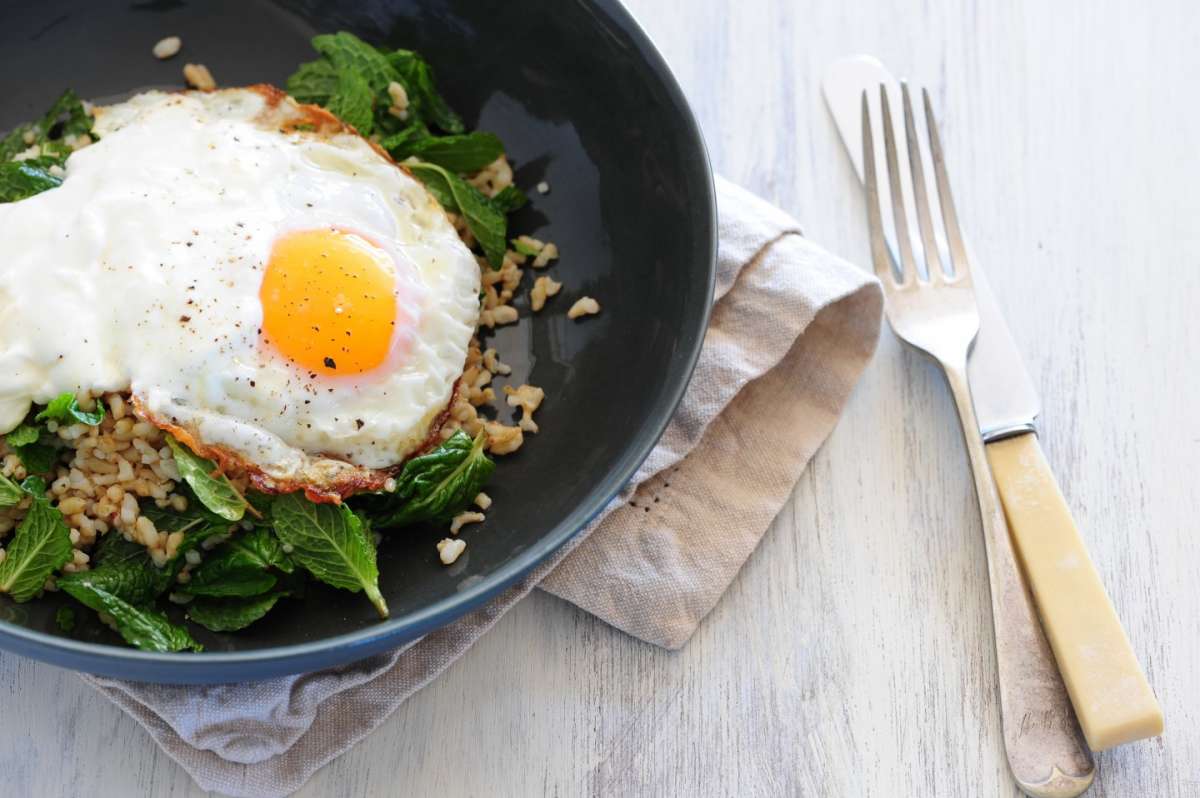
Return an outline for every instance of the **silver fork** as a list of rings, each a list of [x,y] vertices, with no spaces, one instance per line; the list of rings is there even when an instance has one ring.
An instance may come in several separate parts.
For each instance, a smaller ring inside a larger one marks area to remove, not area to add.
[[[1062,798],[1082,793],[1092,781],[1093,771],[1071,705],[1014,554],[1003,509],[992,478],[967,379],[967,358],[979,327],[969,261],[954,205],[929,95],[923,91],[925,121],[949,263],[943,259],[936,234],[908,87],[902,82],[906,144],[925,275],[919,272],[917,255],[912,244],[886,87],[881,86],[881,115],[899,269],[897,276],[884,229],[867,92],[862,97],[864,171],[873,262],[886,294],[886,317],[898,338],[933,357],[944,370],[961,421],[981,512],[990,583],[1003,734],[1009,766],[1020,788],[1029,795]]]

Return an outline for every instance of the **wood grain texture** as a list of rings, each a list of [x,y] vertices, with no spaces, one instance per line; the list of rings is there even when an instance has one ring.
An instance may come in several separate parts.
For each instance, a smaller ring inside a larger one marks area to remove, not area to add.
[[[934,3],[787,0],[630,0],[629,4],[670,61],[701,119],[716,169],[793,211],[812,238],[858,263],[868,263],[863,200],[820,97],[818,75],[836,56],[867,51],[934,90],[962,221],[987,269],[1045,402],[1042,444],[1166,714],[1166,737],[1101,754],[1093,797],[1200,795],[1200,613],[1195,520],[1200,514],[1195,462],[1200,456],[1200,337],[1193,325],[1200,296],[1200,112],[1194,78],[1200,71],[1200,15],[1185,1],[1086,0]],[[683,652],[667,653],[627,637],[551,597],[535,595],[512,611],[472,651],[356,748],[318,773],[300,795],[1015,795],[1001,750],[982,538],[952,404],[939,373],[887,334],[839,426],[731,589]],[[12,795],[196,795],[188,777],[129,719],[65,671],[0,654],[0,711],[8,730],[0,744],[0,770]]]

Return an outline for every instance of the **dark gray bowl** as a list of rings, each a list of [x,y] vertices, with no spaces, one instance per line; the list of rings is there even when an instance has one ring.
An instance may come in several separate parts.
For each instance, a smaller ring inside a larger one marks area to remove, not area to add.
[[[83,97],[114,97],[148,86],[178,85],[185,61],[205,63],[223,86],[269,81],[280,86],[298,63],[314,57],[307,41],[315,33],[347,28],[370,41],[419,50],[434,63],[444,92],[469,123],[500,135],[533,202],[514,219],[514,229],[557,242],[563,255],[553,272],[565,289],[544,312],[498,331],[493,340],[506,361],[514,365],[513,385],[527,380],[546,389],[547,398],[537,417],[542,430],[515,455],[502,459],[488,491],[496,501],[485,523],[466,531],[467,553],[450,569],[438,564],[434,544],[445,531],[431,528],[391,533],[379,547],[380,583],[393,615],[381,623],[363,596],[315,586],[303,601],[282,602],[266,620],[238,634],[199,634],[207,650],[200,654],[151,654],[128,649],[99,623],[82,624],[69,638],[55,628],[54,613],[66,599],[55,594],[19,606],[0,596],[0,647],[66,667],[139,680],[170,682],[244,681],[345,663],[402,644],[462,616],[516,581],[580,530],[628,480],[661,435],[689,380],[706,328],[714,278],[716,221],[712,179],[699,129],[675,81],[647,38],[615,0],[447,0],[375,2],[58,2],[7,4],[0,30],[0,74],[8,74],[0,131],[39,114],[62,89],[73,86]],[[583,293],[599,298],[604,312],[582,322],[568,321],[563,312]],[[151,57],[151,45],[167,34],[182,36],[184,52],[165,63]],[[542,179],[553,187],[544,197],[532,189]]]

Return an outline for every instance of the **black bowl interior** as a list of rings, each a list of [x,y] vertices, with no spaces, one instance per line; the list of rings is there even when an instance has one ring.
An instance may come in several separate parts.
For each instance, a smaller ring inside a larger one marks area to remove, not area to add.
[[[161,656],[133,653],[98,623],[82,624],[68,640],[57,630],[53,615],[65,598],[53,595],[19,606],[0,596],[0,645],[72,667],[160,681],[223,681],[305,670],[346,660],[403,642],[460,615],[500,591],[577,531],[621,487],[657,439],[691,373],[707,319],[715,255],[713,194],[706,156],[689,109],[659,57],[618,4],[601,0],[323,2],[60,2],[8,5],[0,32],[0,72],[11,76],[0,113],[0,131],[38,115],[63,88],[72,87],[84,97],[109,98],[147,87],[179,86],[184,62],[205,63],[223,86],[267,82],[282,86],[295,65],[315,57],[307,40],[315,33],[347,29],[370,41],[419,50],[435,65],[443,92],[472,125],[500,135],[532,204],[514,218],[513,231],[556,241],[563,255],[552,271],[566,286],[546,310],[490,337],[514,372],[507,382],[540,384],[548,396],[537,417],[541,430],[516,454],[502,459],[488,491],[495,501],[485,523],[466,530],[467,552],[452,568],[439,565],[434,546],[445,530],[426,527],[388,534],[378,551],[382,588],[394,616],[382,624],[362,596],[318,587],[302,601],[282,602],[267,620],[236,635],[201,634],[208,654]],[[577,323],[563,315],[575,297],[596,296],[604,312]],[[166,34],[183,37],[183,53],[164,63],[153,59],[150,47]],[[552,189],[544,196],[533,188],[543,179]]]

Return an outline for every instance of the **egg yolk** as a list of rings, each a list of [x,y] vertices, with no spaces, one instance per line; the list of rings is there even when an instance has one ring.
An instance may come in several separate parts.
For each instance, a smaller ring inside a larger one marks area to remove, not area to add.
[[[397,319],[396,283],[391,256],[360,236],[333,229],[295,231],[279,237],[273,246],[259,292],[263,313],[262,337],[287,359],[313,373],[331,376],[362,374],[379,366],[388,358]]]

